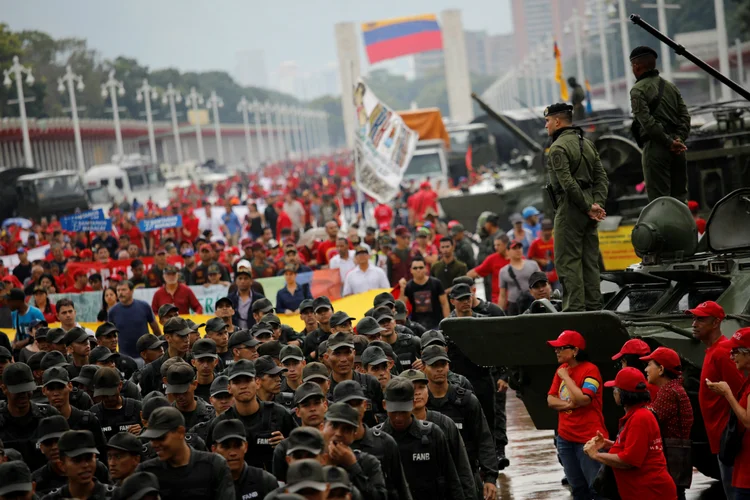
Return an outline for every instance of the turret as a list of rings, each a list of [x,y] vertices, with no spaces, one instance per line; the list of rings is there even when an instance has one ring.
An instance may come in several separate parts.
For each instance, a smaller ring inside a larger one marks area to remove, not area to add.
[[[691,257],[696,253],[698,245],[698,232],[694,219],[687,206],[675,198],[667,197],[660,197],[650,203],[643,209],[631,234],[631,241],[637,255],[642,258],[644,265],[652,265],[665,260],[681,260]]]

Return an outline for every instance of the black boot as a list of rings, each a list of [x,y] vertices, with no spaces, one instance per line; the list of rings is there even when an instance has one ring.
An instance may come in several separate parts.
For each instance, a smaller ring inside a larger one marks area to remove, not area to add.
[[[510,465],[509,459],[506,456],[504,447],[497,450],[498,470],[502,471],[503,470]]]

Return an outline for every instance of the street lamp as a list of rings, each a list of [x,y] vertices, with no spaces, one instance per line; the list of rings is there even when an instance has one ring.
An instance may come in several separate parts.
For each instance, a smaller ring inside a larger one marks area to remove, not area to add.
[[[85,163],[83,151],[78,112],[76,101],[75,90],[84,91],[84,85],[82,77],[73,73],[70,65],[66,65],[66,72],[63,77],[58,78],[58,91],[63,94],[67,87],[70,103],[74,134],[77,162],[79,171],[81,175],[85,175]]]
[[[568,34],[572,31],[574,38],[577,73],[577,79],[580,85],[585,82],[585,76],[583,60],[583,47],[581,41],[581,19],[576,8],[572,9],[572,15],[568,22],[564,25],[564,33]]]
[[[328,114],[324,111],[320,111],[318,114],[321,122],[320,127],[322,134],[322,141],[324,153],[327,154],[330,152],[330,143],[328,131]]]
[[[283,112],[282,105],[275,104],[273,107],[275,113],[277,132],[277,138],[279,145],[280,159],[284,158],[288,158],[290,153],[287,142],[286,143],[285,128],[282,119],[282,114]]]
[[[666,4],[666,0],[656,0],[656,4],[641,4],[643,8],[657,8],[658,30],[667,35],[668,29],[666,13],[666,9],[680,9],[682,6],[675,4]],[[667,80],[672,80],[671,57],[669,46],[660,43],[660,49],[662,61],[662,76]]]
[[[181,144],[175,102],[180,103],[182,99],[180,92],[175,89],[170,82],[163,96],[162,101],[164,105],[169,104],[172,124],[173,135],[175,144],[178,165],[183,162]]]
[[[263,142],[263,137],[261,123],[261,115],[263,111],[263,105],[256,100],[254,100],[250,106],[250,109],[253,111],[256,134],[256,140],[258,147],[258,154],[259,162],[265,161],[267,159]],[[268,137],[270,138],[270,134]],[[270,156],[270,150],[269,153]]]
[[[223,107],[224,105],[223,99],[217,95],[215,91],[212,91],[208,100],[213,112],[213,116],[215,135],[217,146],[217,151],[218,163],[222,165],[224,164],[224,158],[220,124],[219,109]]]
[[[193,110],[193,116],[195,121],[194,126],[195,129],[199,161],[201,164],[205,163],[205,156],[203,147],[201,126],[200,119],[198,112],[200,106],[204,105],[204,98],[196,91],[195,87],[191,87],[190,93],[188,95],[185,100],[185,105]]]
[[[628,29],[629,24],[627,13],[625,7],[625,0],[618,0],[617,12],[619,20],[621,37],[621,45],[623,56],[624,72],[626,83],[626,92],[628,92],[633,86],[635,82],[629,59],[631,50]]]
[[[251,154],[250,127],[249,122],[248,113],[252,105],[250,103],[245,96],[242,96],[237,106],[237,111],[242,114],[245,139],[246,151],[246,156],[248,167],[251,162]]]
[[[4,84],[8,89],[14,84],[10,76],[14,76],[18,96],[19,114],[20,115],[23,141],[24,159],[25,166],[31,168],[34,166],[31,148],[25,104],[26,101],[24,97],[22,75],[26,73],[26,84],[30,86],[34,85],[34,78],[30,68],[25,67],[20,64],[18,56],[13,56],[13,65],[8,69],[3,71],[4,77]],[[16,102],[12,100],[8,103]]]
[[[307,153],[304,146],[300,118],[301,109],[297,106],[290,108],[291,116],[294,126],[293,132],[296,137],[299,151],[300,157],[306,159],[307,157]]]
[[[597,10],[597,16],[600,46],[600,51],[603,76],[603,81],[605,93],[605,98],[609,103],[613,102],[613,95],[610,76],[609,56],[607,47],[606,24],[605,15],[606,17],[604,1],[600,0]]]
[[[298,118],[299,128],[302,140],[303,148],[305,152],[305,156],[308,160],[312,155],[312,150],[308,134],[306,119],[308,112],[308,110],[304,108],[300,108],[298,111]]]
[[[136,90],[136,99],[139,103],[145,101],[145,109],[147,121],[147,126],[151,159],[152,164],[156,165],[158,161],[157,158],[151,107],[151,100],[158,100],[158,95],[155,89],[149,85],[147,79],[144,79],[141,87]]]
[[[109,95],[111,101],[116,141],[116,148],[117,154],[120,160],[121,161],[124,156],[124,150],[121,130],[119,118],[119,109],[117,101],[118,94],[121,97],[125,95],[125,91],[122,82],[117,80],[114,78],[115,70],[113,69],[109,71],[108,79],[105,83],[101,85],[101,95],[104,100]]]
[[[283,149],[277,149],[277,144],[274,138],[273,132],[274,124],[272,115],[276,106],[271,105],[269,101],[264,101],[266,102],[262,105],[265,112],[269,150],[269,154],[272,160],[276,161],[281,159],[283,154]]]

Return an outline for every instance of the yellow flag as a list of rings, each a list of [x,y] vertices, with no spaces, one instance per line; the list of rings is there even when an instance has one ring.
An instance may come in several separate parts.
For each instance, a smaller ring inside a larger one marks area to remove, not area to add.
[[[558,47],[556,40],[554,43],[555,72],[555,80],[560,86],[560,97],[563,102],[567,102],[569,98],[567,86],[563,74],[562,64],[560,51]]]

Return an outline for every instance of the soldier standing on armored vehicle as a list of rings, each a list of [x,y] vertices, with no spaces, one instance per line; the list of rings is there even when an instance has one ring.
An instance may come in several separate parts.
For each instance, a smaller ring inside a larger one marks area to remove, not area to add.
[[[690,131],[690,115],[678,89],[674,84],[661,78],[656,67],[657,52],[649,47],[641,46],[636,48],[630,53],[631,68],[637,80],[630,92],[631,106],[634,118],[632,126],[632,133],[639,146],[643,148],[642,165],[649,202],[661,196],[670,196],[687,203],[687,163],[685,153],[687,149],[684,143]]]
[[[580,129],[572,126],[572,106],[565,103],[556,103],[545,109],[545,128],[553,139],[548,158],[550,182],[548,189],[556,211],[554,223],[556,268],[563,290],[563,311],[599,310],[602,306],[599,272],[599,242],[596,224],[607,216],[603,208],[607,198],[608,180],[597,151],[592,142],[584,138]]]
[[[584,90],[574,77],[568,77],[568,84],[571,90],[571,103],[573,107],[573,121],[577,122],[585,119],[585,107],[584,109],[585,94]]]

